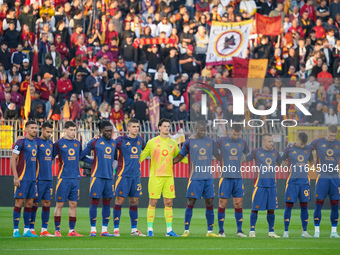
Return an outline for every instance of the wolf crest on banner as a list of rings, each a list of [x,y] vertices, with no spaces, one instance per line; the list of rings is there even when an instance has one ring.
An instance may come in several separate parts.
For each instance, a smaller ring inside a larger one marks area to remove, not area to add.
[[[252,25],[252,20],[248,20],[248,21],[228,23],[222,22],[217,22],[213,21],[211,28],[209,43],[206,59],[206,65],[217,65],[231,63],[233,57],[239,57],[244,58],[245,56]]]

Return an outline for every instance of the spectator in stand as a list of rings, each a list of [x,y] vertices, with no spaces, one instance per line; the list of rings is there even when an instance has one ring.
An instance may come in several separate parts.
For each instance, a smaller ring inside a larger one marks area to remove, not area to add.
[[[307,119],[306,124],[319,125],[324,124],[325,120],[325,117],[323,109],[323,105],[322,103],[318,103],[316,107],[316,109],[314,109],[311,111],[311,115],[307,117]]]
[[[89,129],[93,128],[93,125],[96,120],[97,120],[96,117],[92,108],[88,107],[89,108],[86,108],[84,113],[82,114],[81,119],[85,125],[85,129]]]
[[[15,29],[15,23],[12,21],[10,21],[8,26],[9,26],[8,32],[7,30],[5,34],[3,40],[10,45],[10,48],[12,52],[13,52],[16,47],[17,49],[17,47],[20,42],[20,36],[19,32]]]
[[[329,86],[333,83],[333,79],[332,75],[328,72],[328,67],[326,63],[323,63],[322,66],[322,71],[317,74],[317,78],[320,83],[324,84],[326,92],[327,91],[328,91]]]
[[[336,108],[338,104],[340,97],[340,79],[339,77],[335,77],[334,79],[334,83],[331,85],[329,87],[327,91],[328,96],[330,104],[331,105]]]
[[[58,100],[57,100],[60,105],[64,105],[64,101],[69,99],[72,91],[73,91],[73,87],[70,79],[68,79],[68,74],[67,72],[63,72],[61,75],[61,77],[58,81],[57,83],[58,95]]]
[[[319,17],[316,21],[316,26],[312,29],[315,30],[315,35],[317,39],[321,39],[325,38],[326,34],[325,30],[322,23],[322,19],[320,18]],[[324,1],[326,0],[322,0]]]
[[[300,38],[304,38],[305,36],[304,31],[303,33],[303,28],[298,25],[298,21],[297,20],[293,20],[292,22],[292,26],[287,30],[293,33],[293,34],[295,33],[299,34]]]
[[[4,119],[7,120],[17,120],[19,117],[19,112],[17,108],[15,103],[11,102],[8,107],[9,108],[5,109],[4,115]]]
[[[110,118],[109,104],[107,102],[103,102],[100,107],[99,110],[99,119],[102,120],[109,120]]]
[[[165,109],[164,108],[161,112],[161,118],[165,118],[170,120],[173,121],[175,120],[175,116],[174,107],[172,103],[168,102],[167,103]]]
[[[46,74],[44,73],[48,73],[53,76],[52,80],[55,85],[59,77],[57,69],[53,66],[53,60],[51,56],[47,56],[45,59],[45,64],[44,64],[40,67],[38,72],[37,77],[38,82],[40,82],[42,77]],[[45,99],[48,100],[48,99],[49,98]]]
[[[132,45],[133,41],[132,42],[133,36],[131,33],[128,33],[126,38],[127,39],[123,41],[120,51],[126,66],[128,69],[128,71],[134,71],[134,67],[135,68],[138,66],[136,64],[138,60],[138,52],[136,48]]]
[[[188,112],[186,111],[186,107],[185,103],[180,103],[179,107],[175,110],[175,121],[176,121],[183,125],[181,126],[183,127],[188,120]]]
[[[177,85],[173,90],[171,95],[168,96],[168,98],[169,102],[173,104],[175,108],[175,109],[179,107],[181,103],[184,103],[184,98],[181,94],[179,85],[178,87]]]
[[[51,119],[55,121],[59,121],[61,118],[61,111],[59,106],[56,102],[56,99],[54,95],[50,95],[49,97],[49,101],[51,105],[51,108],[48,115],[47,120],[48,122]]]
[[[135,101],[132,105],[131,116],[132,117],[140,121],[140,123],[144,123],[144,121],[148,120],[148,111],[147,104],[143,101],[142,100],[142,96],[140,93],[136,93],[135,96]]]
[[[205,12],[209,12],[210,10],[208,2],[207,2],[204,0],[200,0],[196,2],[196,11],[199,11],[203,13]]]
[[[11,102],[14,102],[18,108],[19,110],[23,105],[24,101],[22,95],[18,92],[20,87],[20,85],[18,84],[13,84],[12,87],[11,98]]]
[[[61,56],[56,50],[56,45],[53,43],[51,43],[50,46],[50,52],[47,52],[45,55],[45,59],[48,56],[52,57],[52,62],[53,66],[57,69],[61,66]]]
[[[11,54],[8,50],[8,43],[6,41],[2,41],[4,42],[1,42],[0,59],[0,64],[1,62],[3,66],[6,72],[7,71],[10,69],[11,65]]]
[[[56,88],[54,82],[52,81],[53,75],[49,74],[50,73],[45,73],[43,77],[43,79],[40,84],[41,98],[41,99],[45,101],[49,100],[49,96],[52,95],[55,95],[55,89]],[[55,99],[57,98],[54,96],[54,100]]]
[[[147,102],[149,102],[150,98],[150,90],[148,89],[148,85],[146,81],[141,81],[139,89],[135,92],[141,94],[141,97],[142,101]]]
[[[300,14],[302,14],[302,16],[305,11],[308,13],[308,17],[311,21],[315,22],[316,20],[316,14],[315,9],[313,5],[313,0],[307,0],[306,4],[302,6],[301,11],[300,9]]]
[[[339,118],[337,114],[336,114],[333,106],[331,106],[328,108],[328,112],[325,113],[325,119],[324,124],[328,126],[331,125],[338,125],[339,123]]]
[[[268,44],[268,38],[265,36],[263,36],[259,45],[258,46],[256,42],[253,51],[255,60],[256,59],[269,59],[271,56],[271,49],[269,45]]]
[[[97,52],[96,56],[99,57],[104,57],[102,56],[106,55],[111,63],[113,60],[113,56],[111,52],[110,53],[109,48],[107,44],[105,42],[103,45],[102,43],[101,50],[98,52]]]
[[[311,73],[314,74],[315,77],[318,77],[318,75],[321,71],[322,73],[322,68],[323,62],[321,57],[317,58],[317,60],[316,65],[313,66],[312,71]]]
[[[89,92],[91,92],[92,95],[94,100],[96,100],[98,105],[101,105],[103,92],[104,87],[101,79],[99,75],[98,67],[97,66],[93,66],[95,67],[92,67],[92,74],[87,77],[86,80],[86,86]]]
[[[1,108],[3,114],[7,108],[8,108],[11,103],[11,94],[10,92],[6,92],[5,94],[4,92],[4,101],[1,102]]]
[[[327,22],[328,19],[330,15],[330,11],[328,6],[327,5],[327,1],[325,0],[321,0],[320,7],[319,5],[316,9],[316,16],[317,18],[321,18],[323,22]]]
[[[70,98],[70,116],[71,114],[70,119],[71,121],[75,121],[80,119],[80,114],[81,110],[77,99],[77,94],[73,93]]]

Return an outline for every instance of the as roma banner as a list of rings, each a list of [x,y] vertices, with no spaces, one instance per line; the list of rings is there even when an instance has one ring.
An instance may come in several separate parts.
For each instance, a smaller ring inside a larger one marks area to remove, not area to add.
[[[234,57],[233,59],[234,81],[234,85],[241,87],[251,87],[257,89],[262,89],[268,63],[268,59],[245,59]]]
[[[261,34],[271,36],[276,36],[280,34],[281,24],[281,15],[276,17],[270,17],[264,16],[260,14],[256,13],[255,15],[256,25],[256,30],[257,34]]]
[[[210,32],[210,36],[207,54],[206,59],[206,65],[211,65],[232,64],[232,57],[239,57],[244,58],[245,56],[252,24],[252,20],[248,20],[248,21],[228,23],[224,22],[219,22],[213,21]]]

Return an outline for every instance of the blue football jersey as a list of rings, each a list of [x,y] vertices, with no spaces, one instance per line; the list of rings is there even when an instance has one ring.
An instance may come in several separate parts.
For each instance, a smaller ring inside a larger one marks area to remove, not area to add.
[[[315,150],[317,155],[316,169],[318,172],[318,176],[329,178],[328,177],[334,178],[332,177],[338,177],[339,173],[339,169],[338,163],[339,165],[340,149],[340,141],[336,140],[332,142],[329,141],[325,138],[321,138],[319,139],[313,140],[309,146],[311,146],[312,150]],[[320,169],[317,165],[320,164]]]
[[[37,143],[35,140],[31,140],[27,138],[23,139],[21,139],[17,141],[14,147],[13,152],[15,154],[19,155],[17,162],[17,173],[20,180],[32,181],[36,181],[36,173],[37,165],[36,167],[37,153]]]
[[[296,146],[291,147],[289,146],[285,148],[285,149],[282,156],[282,160],[288,160],[289,171],[290,171],[287,181],[288,184],[309,184],[308,171],[309,165],[308,169],[306,166],[309,162],[313,161],[313,156],[311,148],[312,147],[306,146],[304,148],[300,148]]]
[[[140,164],[139,159],[140,155],[146,144],[145,143],[142,137],[138,136],[136,138],[132,138],[128,136],[121,136],[116,138],[117,150],[117,156],[118,164],[117,175],[127,177],[137,177],[141,176]]]
[[[82,149],[81,145],[79,141],[75,139],[69,140],[65,138],[61,138],[61,139],[57,141],[54,145],[53,150],[53,159],[57,154],[59,157],[59,169],[58,178],[63,178],[61,179],[70,178],[80,178],[80,171],[79,164],[80,154],[82,150]]]
[[[241,162],[243,154],[249,154],[249,148],[246,142],[241,138],[236,139],[238,140],[234,140],[229,137],[223,137],[216,141],[217,147],[220,151],[222,157],[221,168],[222,166],[221,177],[226,178],[242,178],[241,167]]]
[[[34,139],[37,141],[38,148],[37,161],[37,180],[52,180],[52,166],[53,146],[53,142],[50,140],[46,140],[40,137]]]
[[[82,159],[86,157],[93,149],[94,153],[94,157],[92,166],[91,171],[91,177],[97,177],[105,179],[113,179],[113,173],[114,171],[113,166],[114,156],[115,158],[116,143],[114,139],[109,139],[108,141],[105,137],[101,137],[98,139],[93,139],[88,143],[86,148],[81,152],[80,158]]]
[[[203,139],[190,139],[185,142],[179,154],[183,156],[188,155],[189,161],[189,175],[191,180],[198,179],[208,179],[213,178],[211,167],[211,163],[213,155],[217,155],[218,151],[217,146],[214,140],[208,137],[204,137]]]
[[[276,164],[280,164],[282,161],[281,157],[278,152],[278,151],[274,149],[272,150],[266,150],[262,148],[257,148],[259,149],[254,149],[250,154],[246,156],[247,161],[253,160],[254,159],[255,160],[255,164],[257,167],[257,179],[255,183],[254,187],[276,187],[275,170],[275,168]]]

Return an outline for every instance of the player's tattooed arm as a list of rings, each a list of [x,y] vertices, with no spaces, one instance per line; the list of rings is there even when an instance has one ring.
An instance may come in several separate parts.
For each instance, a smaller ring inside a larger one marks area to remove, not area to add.
[[[180,154],[178,154],[173,160],[173,164],[176,164],[181,161],[181,160],[185,157]]]

